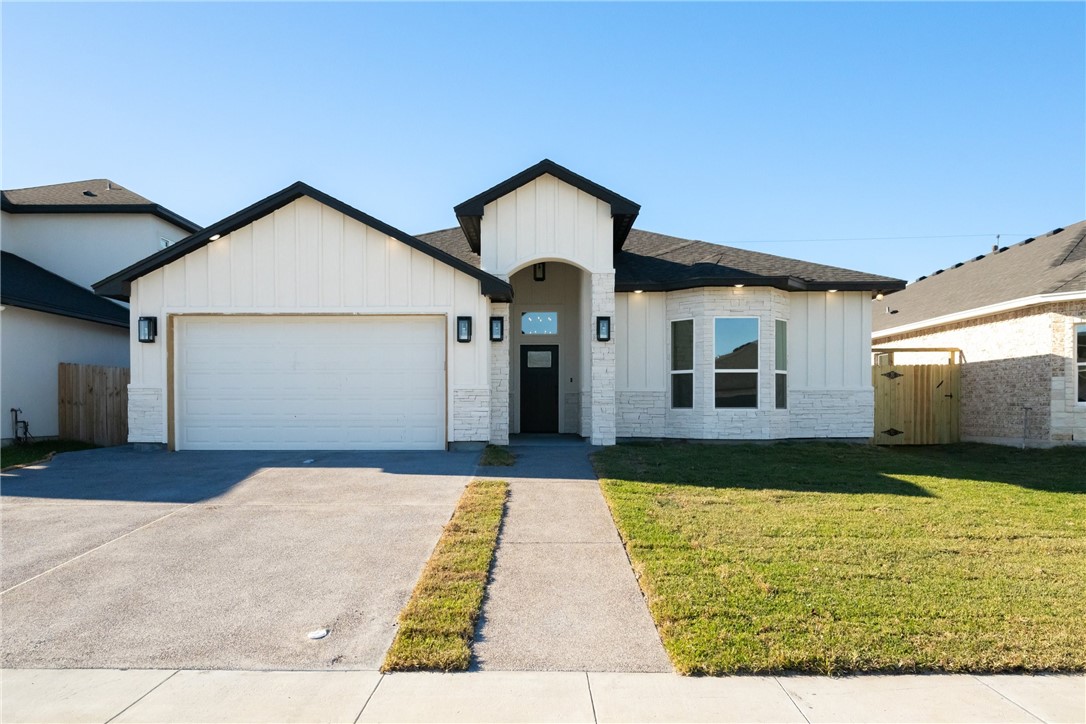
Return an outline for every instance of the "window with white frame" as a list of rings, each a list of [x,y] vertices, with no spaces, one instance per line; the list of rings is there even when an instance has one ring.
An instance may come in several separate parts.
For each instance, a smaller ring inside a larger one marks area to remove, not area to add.
[[[783,320],[775,320],[775,400],[777,409],[787,409],[787,322]]]
[[[714,358],[715,408],[758,408],[759,319],[750,317],[728,317],[714,319]]]
[[[671,321],[671,408],[693,408],[694,374],[694,323],[693,319]]]
[[[1086,324],[1082,324],[1075,327],[1076,336],[1075,337],[1077,380],[1077,400],[1081,403],[1086,403]]]

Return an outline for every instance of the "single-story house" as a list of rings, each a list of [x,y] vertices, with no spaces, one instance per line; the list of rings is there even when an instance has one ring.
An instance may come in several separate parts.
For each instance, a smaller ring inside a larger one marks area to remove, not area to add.
[[[125,306],[95,295],[89,287],[94,281],[200,229],[196,224],[108,179],[93,180],[3,191],[0,195],[0,359],[0,410],[5,415],[1,437],[6,445],[15,435],[7,418],[15,408],[35,438],[58,436],[58,364],[63,362],[121,367],[129,367],[129,311]]]
[[[641,206],[547,159],[454,207],[459,227],[413,237],[303,183],[297,183],[95,284],[97,293],[131,303],[133,333],[129,423],[132,442],[165,444],[174,449],[439,449],[458,442],[506,443],[511,433],[574,433],[606,446],[621,438],[764,439],[871,437],[874,423],[870,372],[871,295],[904,287],[900,280],[633,229]]]
[[[994,247],[991,252],[920,279],[874,304],[873,341],[875,348],[954,348],[962,350],[960,417],[961,435],[964,440],[1004,444],[1040,446],[1086,442],[1086,220],[1010,246]],[[933,362],[932,353],[895,353],[897,363]]]

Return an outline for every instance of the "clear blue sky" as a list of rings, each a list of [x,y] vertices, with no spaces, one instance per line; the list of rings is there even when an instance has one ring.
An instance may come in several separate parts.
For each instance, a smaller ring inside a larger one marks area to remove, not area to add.
[[[1084,4],[347,4],[3,4],[3,189],[106,176],[204,225],[300,179],[412,234],[456,225],[451,207],[546,156],[642,204],[638,227],[911,279],[989,250],[998,232],[1011,242],[1086,218],[1086,12]],[[947,237],[881,241],[885,237]]]

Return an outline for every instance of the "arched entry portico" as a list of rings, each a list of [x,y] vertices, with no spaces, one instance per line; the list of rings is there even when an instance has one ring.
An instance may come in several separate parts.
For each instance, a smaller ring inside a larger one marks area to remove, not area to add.
[[[512,433],[568,433],[591,436],[583,412],[591,392],[591,365],[586,353],[590,347],[588,336],[591,299],[591,276],[575,265],[555,260],[528,263],[509,278],[514,290],[514,300],[510,307],[510,334],[509,357],[510,383],[510,429]]]

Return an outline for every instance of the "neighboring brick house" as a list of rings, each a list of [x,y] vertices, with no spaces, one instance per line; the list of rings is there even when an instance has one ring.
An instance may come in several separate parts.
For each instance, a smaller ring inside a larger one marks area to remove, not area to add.
[[[146,341],[133,341],[129,399],[130,441],[182,449],[439,449],[455,443],[506,443],[517,433],[573,433],[605,446],[621,438],[764,439],[872,437],[873,395],[870,370],[871,296],[905,286],[900,280],[634,229],[641,206],[546,159],[454,208],[459,226],[413,237],[303,183],[295,184],[94,285],[98,293],[132,304],[132,321],[146,320]]]
[[[958,348],[963,352],[960,419],[963,440],[1041,446],[1074,443],[1086,444],[1086,221],[991,252],[919,280],[873,304],[873,347]],[[932,355],[895,355],[898,363],[936,362]]]

